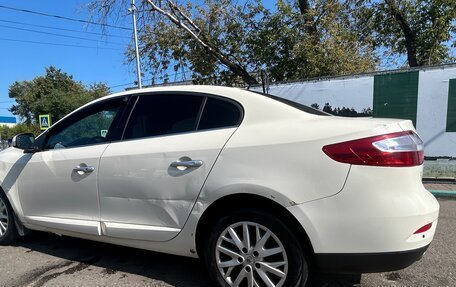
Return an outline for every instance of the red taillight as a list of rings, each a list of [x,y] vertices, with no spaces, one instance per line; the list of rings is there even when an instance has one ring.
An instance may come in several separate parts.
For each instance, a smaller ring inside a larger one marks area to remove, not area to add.
[[[323,147],[323,151],[332,159],[339,162],[357,165],[382,166],[395,167],[407,167],[421,165],[424,159],[423,143],[417,134],[412,131],[404,131],[365,138],[349,141],[328,145]]]
[[[416,234],[423,233],[431,229],[432,225],[432,223],[428,223],[430,224],[427,224],[423,226],[413,233]]]

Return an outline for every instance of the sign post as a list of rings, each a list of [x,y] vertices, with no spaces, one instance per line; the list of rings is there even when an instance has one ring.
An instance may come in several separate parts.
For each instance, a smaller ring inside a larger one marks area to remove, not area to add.
[[[47,115],[39,115],[39,122],[40,130],[44,130],[48,129],[51,125],[51,119],[49,114],[45,114]]]

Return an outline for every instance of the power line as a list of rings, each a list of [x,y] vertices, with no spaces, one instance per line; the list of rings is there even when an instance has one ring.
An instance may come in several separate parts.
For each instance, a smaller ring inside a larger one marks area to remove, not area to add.
[[[135,82],[129,82],[131,83],[121,84],[107,87],[110,89],[115,88],[126,86],[127,86],[135,84]]]
[[[131,82],[129,83],[120,84],[116,85],[107,87],[110,88],[115,88],[119,87],[128,86],[135,84],[138,84],[135,82]],[[145,79],[144,82],[152,80],[152,78],[148,78],[150,79]]]
[[[96,22],[79,19],[72,18],[63,16],[50,14],[42,12],[34,11],[25,9],[21,9],[2,5],[0,5],[0,8],[16,11],[21,12],[33,14],[60,19],[71,21],[95,25],[106,27],[119,29],[131,31],[132,29],[130,28],[119,26],[112,25],[108,24],[98,23]]]
[[[131,82],[129,83],[119,84],[117,85],[107,87],[109,88],[114,88],[136,84],[136,82]],[[192,71],[189,70],[185,70],[181,72],[177,72],[172,74],[167,75],[167,77],[170,77],[182,74],[185,74]],[[145,82],[150,81],[156,78],[161,79],[165,78],[163,77],[165,76],[159,76],[161,77],[156,77],[150,78],[143,80]]]
[[[83,31],[71,29],[56,27],[48,26],[44,25],[40,25],[28,23],[14,21],[4,20],[0,20],[0,22],[29,26],[34,27],[50,29],[72,32],[90,34],[100,36],[112,37],[119,38],[129,39],[132,37],[116,35],[111,35],[100,33],[95,32]]]
[[[122,49],[109,48],[103,47],[87,46],[79,45],[65,44],[48,42],[30,41],[26,40],[22,40],[5,38],[0,38],[0,41],[7,41],[14,42],[29,43],[36,44],[49,45],[58,46],[71,47],[82,48],[95,49],[112,50],[121,51]]]
[[[107,44],[111,44],[120,45],[124,46],[126,44],[115,42],[106,42],[95,39],[86,38],[82,37],[66,35],[55,33],[41,31],[30,29],[16,27],[4,25],[0,25],[0,27],[6,28],[13,29],[30,32],[38,33],[48,35],[63,37],[67,38],[83,40],[88,41],[99,42],[103,42]]]

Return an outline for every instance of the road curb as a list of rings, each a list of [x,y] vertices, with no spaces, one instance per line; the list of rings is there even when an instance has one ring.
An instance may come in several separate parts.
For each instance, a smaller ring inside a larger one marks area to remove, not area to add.
[[[429,190],[433,195],[439,197],[456,198],[456,191],[444,190]]]

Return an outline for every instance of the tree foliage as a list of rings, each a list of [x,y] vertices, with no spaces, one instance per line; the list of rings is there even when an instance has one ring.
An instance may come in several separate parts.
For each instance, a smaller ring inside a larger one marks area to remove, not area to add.
[[[365,34],[373,35],[374,43],[374,47],[383,49],[392,54],[401,55],[406,55],[408,66],[412,67],[428,65],[439,64],[455,60],[450,50],[455,47],[456,19],[456,1],[452,0],[385,0],[381,1],[373,0],[358,1],[353,7],[359,24],[366,30]]]
[[[191,73],[191,79],[196,83],[206,83],[232,85],[255,84],[259,82],[261,70],[266,70],[270,82],[327,76],[333,76],[371,71],[376,68],[385,52],[396,55],[407,55],[409,66],[440,63],[451,60],[450,48],[454,45],[456,2],[451,0],[277,0],[274,7],[262,0],[208,0],[196,1],[182,0],[178,2],[171,0],[144,0],[139,2],[139,31],[141,60],[146,73],[152,75],[152,84],[163,74],[163,81],[179,79],[189,80],[182,76]],[[95,18],[105,21],[116,12],[129,6],[129,0],[92,0],[90,7]],[[131,61],[135,56],[131,48],[126,53]]]
[[[74,80],[72,76],[52,66],[45,68],[46,72],[44,76],[39,76],[30,81],[14,82],[9,89],[9,97],[17,102],[9,109],[13,114],[19,116],[22,121],[27,125],[37,124],[39,114],[50,114],[54,122],[58,120],[73,110],[92,100],[103,96],[109,94],[109,89],[105,84],[99,83],[86,87],[80,82]]]
[[[338,108],[332,108],[332,107],[329,103],[325,103],[325,104],[322,110],[327,113],[337,116],[346,117],[372,117],[373,113],[372,109],[370,108],[365,108],[360,112],[356,111],[353,107],[351,108],[345,107],[345,106],[341,108],[337,107]],[[315,103],[311,105],[311,106],[317,109],[319,109],[319,105]]]
[[[271,81],[281,81],[328,76],[333,76],[364,72],[374,70],[377,59],[367,37],[364,42],[359,40],[357,28],[353,27],[350,18],[343,3],[336,0],[314,1],[293,1],[287,2],[278,0],[277,11],[271,14],[268,20],[252,36],[250,40],[250,46],[255,53],[251,55],[268,70]]]
[[[14,136],[21,133],[29,132],[34,133],[36,137],[41,131],[40,131],[38,126],[34,125],[29,125],[22,123],[20,123],[14,126],[0,125],[0,136],[2,140],[10,139]]]
[[[266,70],[271,81],[294,80],[294,79],[363,72],[374,69],[376,58],[368,41],[359,41],[357,34],[350,21],[350,15],[343,13],[345,5],[337,0],[310,1],[304,0],[297,1],[279,0],[275,9],[271,7],[266,8],[260,0],[243,1],[231,0],[205,0],[201,2],[183,1],[177,4],[170,0],[162,1],[141,1],[138,8],[140,12],[139,36],[143,67],[153,78],[165,73],[165,82],[176,73],[190,71],[193,82],[233,85],[258,83],[260,70]],[[127,7],[127,1],[105,0],[93,0],[90,7],[95,15],[105,20],[118,7]],[[127,55],[132,59],[135,55],[130,49]]]

